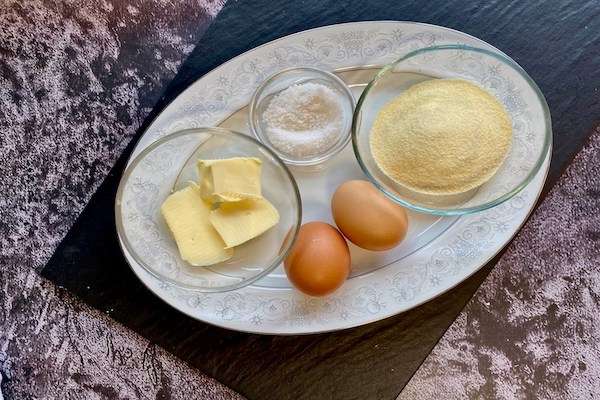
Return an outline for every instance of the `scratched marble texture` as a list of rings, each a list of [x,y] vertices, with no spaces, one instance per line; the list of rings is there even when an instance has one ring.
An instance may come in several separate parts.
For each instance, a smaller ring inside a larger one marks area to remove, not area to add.
[[[130,332],[101,313],[82,304],[65,291],[39,277],[34,271],[42,267],[134,133],[159,98],[163,89],[223,4],[223,0],[142,0],[120,1],[67,0],[49,1],[0,1],[0,356],[1,390],[8,399],[49,399],[194,398],[223,399],[240,398],[237,394],[191,368],[146,340]]]
[[[47,1],[41,0],[11,1],[0,1],[0,194],[1,223],[0,249],[2,257],[15,259],[34,268],[42,267],[134,133],[159,98],[162,91],[222,5],[224,0],[133,0],[121,1],[69,0]]]
[[[598,127],[585,148],[577,156],[561,179],[506,251],[492,272],[401,393],[397,399],[522,399],[596,399],[600,391],[600,161],[600,127]]]
[[[239,395],[188,366],[165,351],[74,299],[67,292],[40,278],[32,269],[23,268],[16,270],[0,269],[0,371],[3,375],[2,392],[10,399],[240,399]]]

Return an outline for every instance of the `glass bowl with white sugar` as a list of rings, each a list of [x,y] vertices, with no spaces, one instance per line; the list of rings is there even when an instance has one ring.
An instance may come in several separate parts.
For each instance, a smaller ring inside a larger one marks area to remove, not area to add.
[[[354,97],[343,81],[334,74],[314,68],[301,67],[286,69],[271,76],[257,89],[251,101],[249,109],[249,124],[255,137],[271,149],[288,165],[306,166],[319,164],[331,158],[342,150],[350,142],[350,131],[355,103]]]

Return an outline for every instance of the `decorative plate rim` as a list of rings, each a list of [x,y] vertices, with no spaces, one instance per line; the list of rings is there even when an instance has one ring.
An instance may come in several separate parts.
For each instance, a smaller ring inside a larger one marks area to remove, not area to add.
[[[268,324],[262,325],[260,320],[256,321],[230,318],[232,314],[240,313],[235,307],[241,307],[241,312],[245,313],[243,295],[254,296],[253,302],[267,302],[258,293],[270,294],[285,292],[292,301],[302,297],[290,289],[270,289],[251,286],[229,294],[233,299],[233,305],[229,304],[228,293],[206,294],[182,294],[180,289],[174,288],[159,281],[133,262],[131,257],[124,249],[119,236],[119,242],[126,259],[134,272],[149,290],[176,309],[191,317],[215,326],[249,333],[291,335],[321,333],[347,329],[388,318],[418,306],[452,289],[478,271],[503,249],[519,230],[533,210],[541,192],[547,175],[552,147],[550,147],[542,168],[529,186],[522,193],[528,195],[526,200],[520,199],[523,203],[521,210],[527,211],[505,229],[507,233],[493,243],[493,247],[468,268],[462,267],[458,278],[447,281],[446,285],[407,302],[394,305],[386,309],[384,304],[382,309],[360,315],[344,321],[312,321],[308,324],[303,324],[303,319],[288,321],[284,324],[277,324],[276,320],[270,320]],[[504,53],[483,41],[465,33],[444,27],[415,22],[391,21],[361,21],[319,27],[282,37],[242,53],[214,69],[192,83],[156,116],[138,142],[128,162],[140,151],[157,138],[151,135],[156,134],[161,117],[179,111],[170,109],[177,105],[178,101],[194,93],[200,84],[233,67],[246,57],[257,51],[300,38],[348,29],[368,27],[386,29],[392,26],[398,29],[410,27],[422,28],[423,34],[427,30],[438,33],[442,38],[444,33],[453,35],[493,50]],[[309,311],[316,302],[321,314],[328,300],[321,301],[303,297],[298,312],[302,313],[304,303]],[[373,272],[382,275],[380,280],[389,280],[406,271],[393,270],[392,266]],[[349,289],[332,300],[332,303],[353,300],[357,297]],[[211,313],[205,310],[203,304],[205,300],[212,303],[213,308],[223,306],[218,312]],[[362,288],[353,287],[360,299]],[[444,239],[438,238],[424,247],[428,247],[433,243]],[[465,216],[463,222],[469,222],[471,216]],[[288,307],[299,307],[292,303],[288,300]],[[457,225],[468,230],[465,223]],[[455,226],[449,230],[448,234],[459,227]],[[356,281],[364,281],[359,276]],[[345,69],[348,65],[339,67]]]

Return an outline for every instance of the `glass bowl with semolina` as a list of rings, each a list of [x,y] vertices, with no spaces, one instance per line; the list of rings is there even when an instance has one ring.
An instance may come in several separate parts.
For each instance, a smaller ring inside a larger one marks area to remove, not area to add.
[[[281,264],[294,242],[301,222],[301,200],[295,180],[281,159],[268,148],[250,136],[220,128],[196,128],[181,131],[164,136],[149,146],[130,162],[122,177],[118,190],[115,205],[116,224],[120,242],[126,254],[162,283],[200,292],[222,292],[241,288],[265,276]]]
[[[549,110],[543,94],[523,69],[503,54],[464,45],[442,45],[412,51],[395,62],[384,67],[367,86],[359,99],[353,116],[352,139],[357,160],[368,178],[390,199],[413,210],[438,215],[463,215],[485,210],[507,201],[524,188],[539,171],[551,146],[552,136]]]

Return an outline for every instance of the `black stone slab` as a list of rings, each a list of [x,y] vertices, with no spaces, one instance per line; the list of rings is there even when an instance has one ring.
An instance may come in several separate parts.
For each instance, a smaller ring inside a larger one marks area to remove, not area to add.
[[[273,337],[238,333],[212,327],[184,316],[164,304],[142,286],[125,263],[116,241],[113,213],[113,202],[119,178],[132,147],[129,146],[84,211],[45,269],[43,275],[75,292],[85,300],[195,366],[253,399],[394,399],[494,265],[494,261],[453,291],[410,312],[363,327],[336,333],[298,337]],[[600,111],[598,99],[600,36],[600,21],[597,2],[495,1],[488,2],[442,1],[423,2],[417,1],[310,1],[241,1],[228,3],[171,84],[155,113],[198,77],[239,53],[283,35],[318,26],[350,21],[387,19],[420,21],[455,28],[481,38],[503,50],[521,64],[537,82],[547,97],[553,115],[554,149],[548,185],[553,184],[568,161],[581,145]]]

